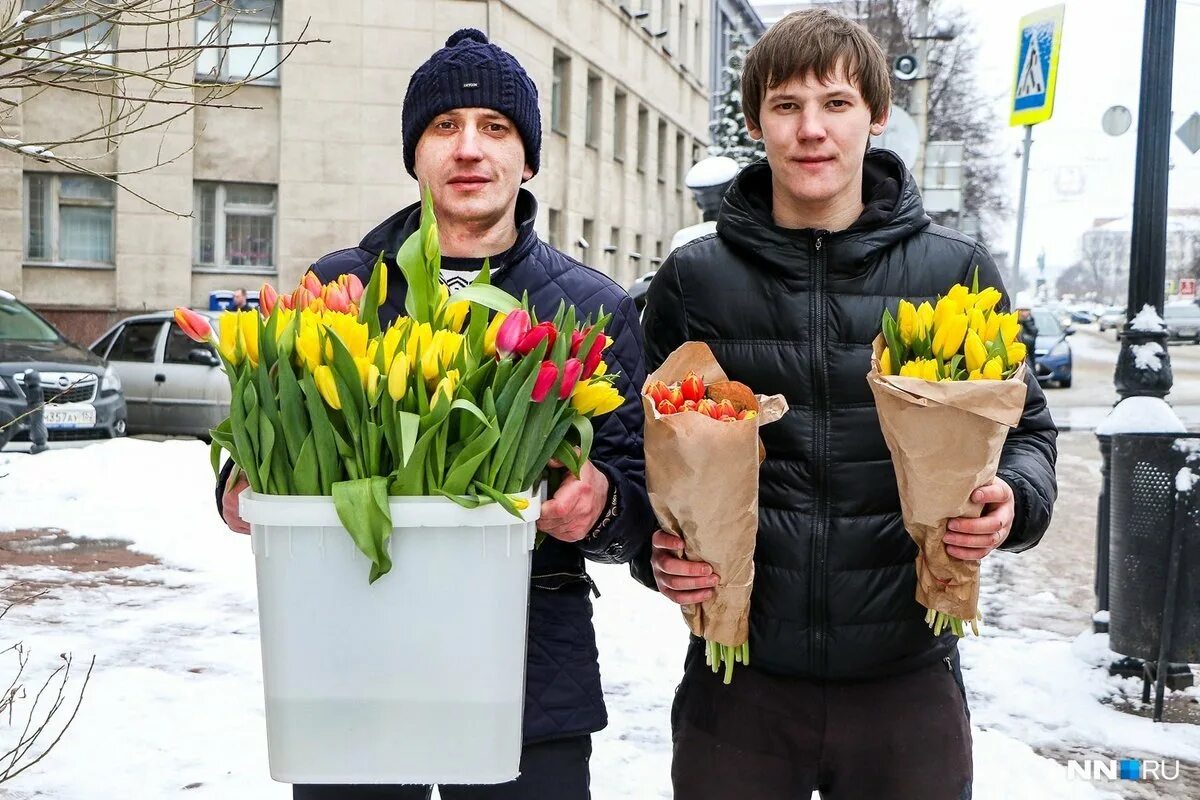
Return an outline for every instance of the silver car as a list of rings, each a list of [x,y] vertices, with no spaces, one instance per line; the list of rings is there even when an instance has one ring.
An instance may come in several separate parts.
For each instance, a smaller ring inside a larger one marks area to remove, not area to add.
[[[92,352],[108,361],[122,381],[128,412],[128,429],[131,434],[144,433],[198,436],[207,440],[211,429],[221,423],[229,413],[230,393],[227,379],[218,356],[211,346],[192,341],[174,321],[172,313],[166,311],[129,317],[119,322],[91,345]],[[200,311],[215,323],[219,312]]]
[[[1177,302],[1165,304],[1163,317],[1168,333],[1169,341],[1191,341],[1200,344],[1200,307],[1191,302]]]

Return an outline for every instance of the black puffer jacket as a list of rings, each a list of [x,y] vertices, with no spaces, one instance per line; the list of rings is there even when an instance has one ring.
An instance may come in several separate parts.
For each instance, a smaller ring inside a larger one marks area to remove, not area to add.
[[[933,637],[915,600],[915,548],[902,523],[896,481],[867,381],[871,348],[884,308],[896,309],[899,299],[931,299],[980,270],[980,284],[1002,288],[997,268],[985,249],[964,235],[930,224],[911,176],[893,153],[874,149],[866,160],[863,216],[845,231],[788,230],[774,225],[771,213],[771,172],[765,161],[746,168],[726,195],[715,233],[676,249],[653,280],[643,318],[648,370],[653,370],[684,340],[706,341],[729,376],[761,393],[786,395],[791,411],[761,432],[768,456],[760,471],[760,518],[751,619],[752,666],[777,674],[841,679],[875,677],[911,671],[951,653],[953,636]],[[1054,471],[1056,431],[1037,383],[1031,378],[1023,420],[1009,435],[998,473],[1016,492],[1016,521],[1004,549],[1018,551],[1034,546],[1047,528],[1056,492]],[[633,565],[635,576],[653,588],[646,550]]]

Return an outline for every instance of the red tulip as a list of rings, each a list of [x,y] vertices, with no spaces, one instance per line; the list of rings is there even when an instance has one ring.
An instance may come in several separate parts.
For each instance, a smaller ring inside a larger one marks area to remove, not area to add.
[[[684,400],[684,401],[680,410],[683,411],[691,411],[693,412],[697,410],[697,405],[696,401],[690,400]]]
[[[664,399],[655,406],[660,415],[669,415],[678,413],[678,409],[668,400]]]
[[[678,409],[682,407],[684,402],[683,395],[677,387],[670,387],[666,398],[670,403]]]
[[[693,372],[689,372],[681,384],[681,391],[685,399],[697,402],[705,398],[705,387],[701,378]]]
[[[586,337],[588,331],[573,330],[571,334],[571,338],[570,357],[577,357],[579,348]]]
[[[718,418],[717,408],[718,409],[716,401],[705,397],[696,404],[696,411],[712,418]]]
[[[730,417],[736,419],[737,415],[737,410],[727,398],[718,403],[716,411],[719,418],[728,418]]]
[[[663,381],[655,381],[649,385],[646,391],[646,395],[651,398],[656,407],[663,399],[668,399],[670,390]]]
[[[602,358],[607,339],[602,335],[596,338],[584,361],[584,367],[583,378],[588,379],[592,377]]]
[[[212,335],[212,330],[209,321],[202,315],[190,309],[177,307],[174,313],[175,321],[188,337],[197,342],[204,342],[210,339]]]
[[[516,346],[517,355],[526,356],[534,350],[543,340],[547,341],[547,353],[553,348],[558,333],[552,322],[542,322],[527,331]]]
[[[583,368],[582,362],[575,358],[570,358],[564,363],[562,383],[558,395],[560,400],[565,400],[569,398],[578,380]]]
[[[497,332],[496,337],[496,351],[498,356],[502,358],[509,356],[516,350],[518,344],[529,330],[531,322],[528,312],[522,309],[518,309],[509,313]]]
[[[280,297],[272,285],[268,283],[264,283],[261,288],[259,294],[259,308],[260,312],[264,318],[268,318],[277,304],[279,303]]]
[[[531,398],[534,402],[539,403],[545,400],[554,384],[558,376],[558,368],[552,361],[544,361],[541,365],[532,391]]]

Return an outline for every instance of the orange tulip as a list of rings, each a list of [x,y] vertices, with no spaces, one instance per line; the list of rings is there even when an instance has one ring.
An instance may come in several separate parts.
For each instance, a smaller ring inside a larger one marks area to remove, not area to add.
[[[307,289],[314,297],[322,294],[323,285],[319,278],[310,270],[304,277],[301,282],[301,287]]]
[[[212,326],[204,316],[190,309],[177,307],[174,313],[175,321],[188,337],[197,342],[204,342],[212,337]]]
[[[655,405],[659,404],[663,399],[668,399],[670,391],[666,384],[662,381],[655,381],[647,387],[646,395],[651,398]]]
[[[268,283],[264,283],[261,288],[259,294],[259,308],[260,312],[264,318],[268,318],[278,303],[280,298],[276,290]]]
[[[351,303],[358,304],[366,288],[359,277],[351,273],[339,275],[338,282],[346,292]]]
[[[350,299],[345,288],[337,283],[332,283],[326,285],[323,289],[322,298],[324,301],[325,307],[332,311],[340,313],[348,313],[350,305]]]
[[[724,399],[718,404],[716,410],[718,418],[722,419],[731,417],[736,419],[737,415],[737,410],[728,399]]]
[[[717,409],[718,407],[717,402],[709,398],[704,398],[697,403],[696,408],[697,412],[713,418],[717,418]]]
[[[701,378],[693,372],[689,372],[683,381],[680,388],[685,400],[690,400],[698,403],[705,395],[705,387]]]
[[[660,415],[669,415],[678,413],[678,408],[668,400],[664,399],[657,403],[656,408]]]

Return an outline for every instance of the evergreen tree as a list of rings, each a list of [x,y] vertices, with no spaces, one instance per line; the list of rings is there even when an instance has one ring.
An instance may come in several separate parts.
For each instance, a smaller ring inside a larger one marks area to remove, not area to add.
[[[742,32],[737,31],[732,34],[727,64],[722,69],[722,86],[718,93],[714,119],[710,123],[713,141],[708,154],[715,156],[726,156],[734,159],[740,166],[744,166],[764,155],[763,144],[749,137],[742,108],[741,75],[749,45]]]

